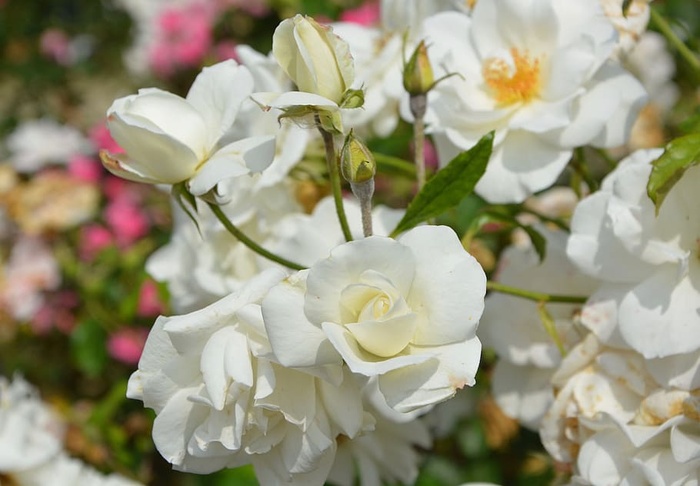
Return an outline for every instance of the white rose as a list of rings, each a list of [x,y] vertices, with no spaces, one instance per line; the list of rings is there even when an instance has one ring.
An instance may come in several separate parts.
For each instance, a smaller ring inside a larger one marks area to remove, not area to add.
[[[567,245],[567,255],[581,270],[604,281],[605,285],[595,295],[595,301],[609,301],[610,310],[604,314],[617,313],[612,325],[622,340],[648,358],[659,358],[697,351],[700,347],[700,267],[697,256],[700,231],[693,211],[700,205],[700,193],[696,190],[700,174],[700,168],[690,168],[668,194],[657,216],[653,204],[647,195],[646,187],[651,168],[651,162],[661,154],[661,149],[637,151],[623,161],[605,179],[600,190],[579,203],[572,218],[570,239]]]
[[[457,388],[473,384],[480,357],[481,345],[475,333],[482,312],[485,289],[485,274],[475,259],[464,250],[458,238],[450,228],[439,226],[426,226],[412,229],[397,240],[376,236],[343,244],[334,249],[330,256],[272,289],[263,303],[263,315],[274,353],[284,366],[309,368],[338,365],[344,361],[353,372],[370,377],[377,376],[380,390],[391,407],[400,412],[408,412],[435,404],[454,395]]]
[[[625,424],[607,415],[603,415],[594,421],[585,421],[594,432],[588,440],[582,444],[576,465],[574,484],[618,484],[622,485],[659,484],[679,486],[700,484],[700,448],[697,443],[700,432],[700,422],[679,414],[659,425],[652,426],[648,425]]]
[[[48,462],[62,450],[63,445],[64,425],[54,411],[41,401],[36,390],[21,377],[17,377],[11,382],[4,377],[0,377],[0,473],[14,473],[34,469]]]
[[[332,32],[331,28],[319,24],[312,18],[298,14],[281,22],[274,33],[272,53],[284,71],[298,87],[300,91],[316,94],[337,103],[341,101],[343,94],[351,86],[354,79],[354,69],[352,59],[346,42]]]
[[[242,139],[221,147],[218,142],[234,122],[242,101],[252,93],[253,80],[247,69],[230,60],[204,69],[198,76],[185,98],[154,88],[140,90],[138,94],[117,99],[108,110],[108,127],[113,137],[124,150],[124,154],[102,153],[102,160],[108,170],[123,178],[140,182],[174,184],[186,181],[190,192],[196,196],[206,193],[222,180],[264,170],[271,162],[275,151],[275,142],[273,136],[261,136]]]
[[[259,303],[269,288],[285,276],[281,270],[271,269],[252,279],[238,291],[200,310],[180,316],[158,318],[149,336],[138,369],[130,378],[127,396],[141,400],[157,413],[153,429],[153,438],[159,452],[179,470],[203,473],[253,463],[262,484],[273,484],[296,481],[300,484],[323,484],[333,461],[337,435],[356,436],[366,424],[359,386],[346,370],[332,375],[332,383],[303,372],[282,367],[274,361],[264,328]]]
[[[490,130],[495,130],[494,150],[485,173],[476,186],[476,192],[490,202],[499,203],[521,202],[528,196],[553,184],[570,159],[574,147],[589,144],[607,147],[622,145],[628,137],[634,120],[644,101],[644,90],[635,78],[608,59],[617,39],[615,29],[602,12],[599,0],[588,0],[572,3],[566,0],[535,0],[525,3],[519,0],[477,1],[471,16],[453,12],[443,12],[427,19],[424,25],[428,39],[433,66],[444,66],[444,71],[460,73],[439,84],[433,92],[426,120],[440,136],[436,140],[441,161],[448,162],[457,152],[470,148]]]

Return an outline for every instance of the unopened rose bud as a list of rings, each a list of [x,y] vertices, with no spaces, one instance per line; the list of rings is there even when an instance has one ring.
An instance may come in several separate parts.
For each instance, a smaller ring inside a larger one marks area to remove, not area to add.
[[[427,48],[424,41],[421,41],[416,48],[408,61],[404,64],[403,82],[405,90],[412,95],[426,94],[432,89],[435,83],[433,71],[428,57]]]
[[[376,163],[374,157],[371,152],[360,140],[356,138],[351,130],[346,139],[341,152],[341,173],[346,180],[351,183],[361,183],[373,179],[376,172]]]
[[[335,34],[330,27],[322,26],[310,17],[299,15],[282,21],[274,32],[272,52],[275,58],[287,75],[298,87],[300,91],[316,94],[340,104],[344,94],[354,80],[354,66],[347,43]]]

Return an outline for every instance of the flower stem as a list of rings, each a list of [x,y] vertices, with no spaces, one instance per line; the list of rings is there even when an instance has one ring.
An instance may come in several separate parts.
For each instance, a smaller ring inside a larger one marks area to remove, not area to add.
[[[410,108],[414,118],[413,130],[414,132],[414,156],[416,171],[416,176],[419,193],[425,184],[426,177],[425,170],[425,158],[424,154],[425,130],[424,118],[427,107],[427,94],[410,95]]]
[[[374,179],[370,179],[360,183],[351,183],[351,188],[354,194],[360,203],[363,231],[364,237],[372,236],[373,232],[372,221],[372,196],[374,192]]]
[[[353,240],[344,208],[342,194],[341,182],[337,157],[332,134],[324,129],[321,125],[318,115],[315,117],[318,129],[322,137],[326,151],[326,157],[334,200],[337,214],[342,231],[346,241],[351,241]]]
[[[494,291],[511,295],[538,302],[561,303],[573,303],[584,304],[588,299],[588,297],[584,296],[563,295],[542,293],[509,286],[493,281],[487,281],[487,289]]]
[[[412,163],[400,158],[374,152],[374,156],[378,166],[382,172],[390,172],[409,177],[415,177],[416,173],[416,168]]]
[[[696,74],[700,74],[700,60],[676,34],[671,27],[667,20],[654,8],[650,8],[650,18],[652,23],[666,39],[669,43],[675,47],[679,53]]]
[[[297,263],[290,261],[263,248],[248,237],[232,223],[218,205],[208,202],[207,204],[217,218],[223,225],[229,233],[254,252],[270,260],[295,270],[304,270],[306,267]]]

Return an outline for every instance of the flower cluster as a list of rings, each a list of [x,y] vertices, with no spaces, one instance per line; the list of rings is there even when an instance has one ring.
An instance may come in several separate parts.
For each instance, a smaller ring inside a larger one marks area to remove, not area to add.
[[[125,58],[129,74],[154,75],[157,88],[125,88],[125,76],[106,77],[95,91],[73,91],[82,78],[68,69],[98,66],[105,38],[57,26],[43,30],[38,60],[67,75],[54,95],[9,115],[0,176],[0,364],[43,379],[68,426],[22,379],[0,380],[0,483],[130,484],[120,476],[102,476],[77,459],[145,481],[171,482],[171,469],[233,483],[253,473],[261,484],[376,486],[446,478],[518,484],[555,475],[556,484],[697,484],[700,480],[700,227],[696,221],[700,125],[690,106],[673,107],[679,98],[698,104],[691,83],[700,72],[695,43],[678,36],[700,32],[700,23],[689,14],[682,32],[666,20],[683,15],[678,0],[656,5],[647,0],[368,0],[345,11],[340,2],[268,2],[264,0],[116,0],[130,18],[109,17],[112,26],[134,38]],[[7,45],[9,64],[24,68],[28,50],[21,41]],[[65,366],[37,370],[36,349],[50,357],[66,355]],[[293,11],[296,3],[319,9],[316,18]],[[73,105],[101,104],[98,114]],[[515,440],[521,427],[536,432]],[[38,120],[23,121],[34,106]],[[688,65],[676,70],[675,57]]]

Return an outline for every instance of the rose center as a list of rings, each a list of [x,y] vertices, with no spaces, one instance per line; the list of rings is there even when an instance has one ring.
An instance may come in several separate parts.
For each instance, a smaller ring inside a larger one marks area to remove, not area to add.
[[[485,82],[492,96],[500,106],[505,106],[520,102],[527,103],[539,95],[541,84],[541,67],[539,58],[531,57],[527,51],[522,52],[516,48],[510,48],[512,62],[499,58],[487,58],[482,65],[482,74]]]

